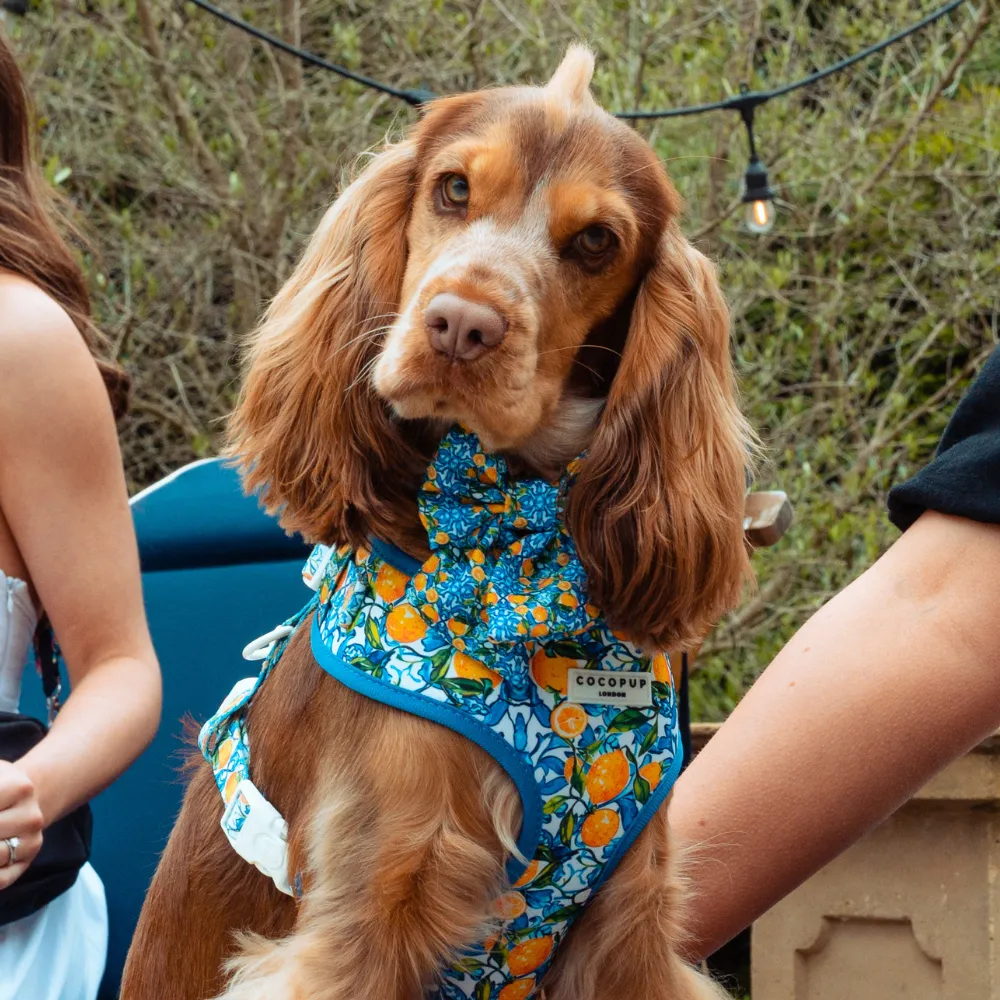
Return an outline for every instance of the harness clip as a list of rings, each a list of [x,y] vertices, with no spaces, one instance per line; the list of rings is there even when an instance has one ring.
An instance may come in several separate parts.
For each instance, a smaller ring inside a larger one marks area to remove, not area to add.
[[[293,626],[286,624],[282,624],[254,640],[245,646],[242,652],[243,659],[253,661],[266,659],[273,649],[275,643],[284,639],[291,635],[295,630]]]
[[[287,823],[273,805],[269,803],[249,779],[245,777],[238,785],[233,796],[222,817],[221,827],[236,852],[261,872],[272,879],[278,889],[287,895],[294,895],[288,877]]]

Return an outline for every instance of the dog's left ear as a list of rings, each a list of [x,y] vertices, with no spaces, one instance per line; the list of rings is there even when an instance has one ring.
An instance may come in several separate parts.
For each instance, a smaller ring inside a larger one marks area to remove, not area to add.
[[[567,501],[568,526],[588,574],[591,595],[611,623],[637,641],[661,648],[685,647],[699,642],[722,614],[735,605],[751,571],[742,526],[747,471],[754,437],[738,408],[734,375],[729,350],[729,315],[712,265],[670,222],[637,294],[622,356],[595,439]]]
[[[280,516],[281,525],[312,542],[363,544],[371,533],[391,534],[398,510],[407,508],[427,461],[410,446],[366,381],[377,356],[386,319],[395,315],[406,263],[406,228],[412,199],[416,157],[412,141],[385,147],[328,210],[291,276],[277,293],[247,347],[243,388],[229,423],[229,451],[237,457],[247,491],[258,491],[267,510]]]

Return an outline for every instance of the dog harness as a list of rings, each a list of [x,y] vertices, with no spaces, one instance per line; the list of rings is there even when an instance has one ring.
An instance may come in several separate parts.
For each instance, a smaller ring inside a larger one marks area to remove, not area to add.
[[[541,480],[511,481],[503,457],[484,453],[475,436],[457,428],[442,440],[417,501],[433,554],[422,564],[378,539],[366,548],[316,546],[302,574],[316,595],[295,617],[249,646],[243,655],[265,657],[260,677],[240,682],[202,731],[198,742],[212,766],[226,806],[222,826],[236,850],[290,893],[283,819],[252,785],[245,713],[251,698],[277,663],[290,633],[314,611],[310,647],[319,666],[352,690],[460,732],[492,755],[516,784],[524,808],[517,853],[506,865],[511,888],[496,902],[497,932],[444,972],[434,995],[439,1000],[522,1000],[533,995],[561,939],[664,800],[680,770],[683,756],[669,662],[663,653],[646,652],[610,628],[586,596],[586,575],[562,520],[563,498],[575,472],[575,462],[557,485]]]

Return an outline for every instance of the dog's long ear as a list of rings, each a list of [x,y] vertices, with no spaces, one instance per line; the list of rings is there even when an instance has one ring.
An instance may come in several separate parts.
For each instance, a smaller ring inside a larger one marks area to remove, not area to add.
[[[746,471],[753,437],[738,408],[729,347],[729,317],[712,264],[670,223],[636,297],[622,358],[591,448],[567,501],[568,526],[587,571],[591,594],[611,623],[638,641],[665,648],[691,645],[702,639],[719,617],[736,603],[751,570],[742,527]]]
[[[384,329],[396,315],[406,261],[406,230],[415,177],[414,146],[406,141],[382,151],[329,209],[290,278],[276,295],[248,346],[242,392],[229,424],[229,451],[237,458],[248,490],[259,490],[262,501],[288,531],[300,531],[308,541],[362,543],[371,531],[390,531],[412,478],[417,484],[426,462],[403,440],[367,381]]]

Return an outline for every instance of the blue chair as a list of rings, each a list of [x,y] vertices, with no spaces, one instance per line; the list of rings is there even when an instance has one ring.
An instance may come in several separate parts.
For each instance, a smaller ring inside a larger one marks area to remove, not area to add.
[[[199,721],[209,717],[237,679],[255,673],[256,667],[240,658],[243,646],[298,610],[311,595],[301,582],[301,569],[310,549],[300,539],[288,537],[254,500],[243,495],[235,472],[215,458],[187,466],[134,497],[132,509],[141,557],[145,603],[152,636],[163,671],[164,689],[163,718],[158,736],[138,761],[94,802],[94,837],[92,861],[106,887],[110,924],[109,950],[101,1000],[117,998],[123,964],[147,888],[180,806],[184,785],[179,769],[182,761],[181,719],[189,713]],[[25,710],[44,717],[44,707],[32,684],[25,684]]]

